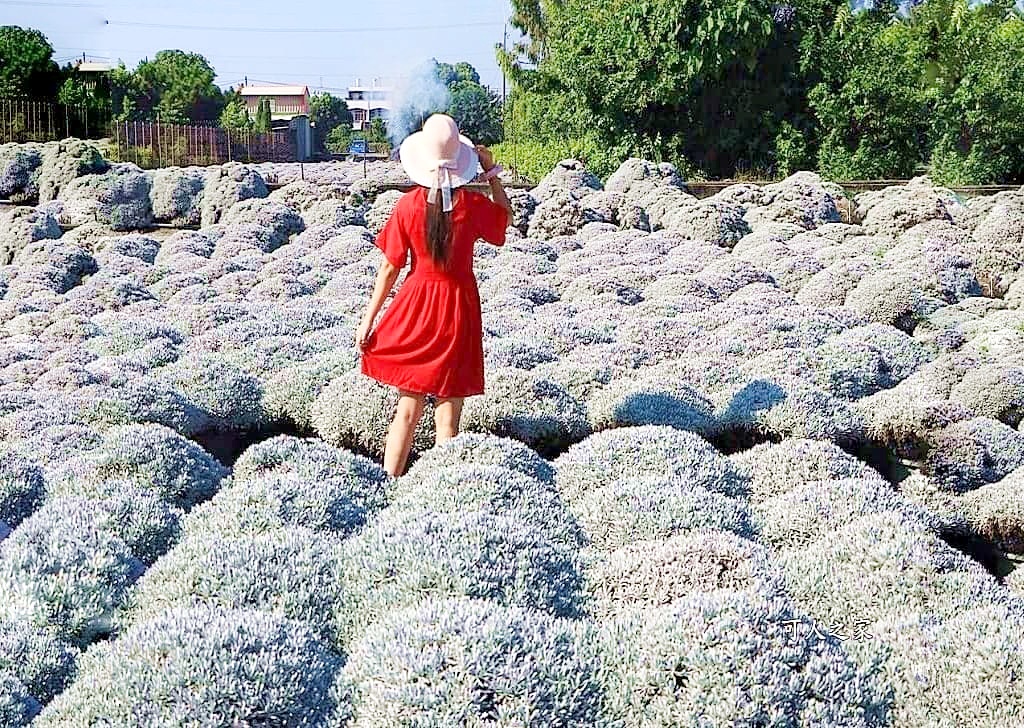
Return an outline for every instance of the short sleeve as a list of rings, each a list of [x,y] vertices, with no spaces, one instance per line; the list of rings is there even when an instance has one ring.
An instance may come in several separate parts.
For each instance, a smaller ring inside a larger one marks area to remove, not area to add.
[[[483,194],[473,193],[473,204],[471,211],[473,222],[477,229],[477,236],[489,243],[499,246],[504,245],[506,238],[506,231],[509,224],[508,215],[506,209]]]
[[[398,268],[404,267],[407,261],[409,241],[400,221],[400,208],[396,207],[375,240],[376,246],[384,253],[385,257],[390,263]]]

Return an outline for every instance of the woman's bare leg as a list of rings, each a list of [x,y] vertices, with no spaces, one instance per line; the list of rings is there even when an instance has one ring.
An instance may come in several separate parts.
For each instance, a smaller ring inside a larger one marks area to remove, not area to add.
[[[400,392],[400,396],[395,417],[389,429],[385,445],[384,462],[384,468],[391,476],[400,476],[404,471],[416,429],[424,410],[424,396],[418,394],[406,392]]]
[[[435,443],[439,445],[457,436],[459,432],[461,415],[465,398],[449,398],[447,399],[438,399],[434,411],[436,434]]]

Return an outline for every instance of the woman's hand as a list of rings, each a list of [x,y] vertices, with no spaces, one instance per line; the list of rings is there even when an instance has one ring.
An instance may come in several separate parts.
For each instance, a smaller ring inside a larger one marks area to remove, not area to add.
[[[355,344],[360,349],[365,349],[370,335],[371,323],[364,320],[360,324],[357,329],[355,335]]]
[[[479,158],[480,165],[485,173],[495,166],[495,162],[493,154],[485,145],[476,145],[475,148]]]

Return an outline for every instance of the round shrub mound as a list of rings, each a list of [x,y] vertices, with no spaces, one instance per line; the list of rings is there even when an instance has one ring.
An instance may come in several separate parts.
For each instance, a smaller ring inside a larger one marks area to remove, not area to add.
[[[957,493],[963,493],[988,483],[997,482],[1016,469],[1024,466],[1024,435],[1003,423],[988,417],[978,417],[952,424],[930,437],[930,449],[924,463],[924,469],[943,489]]]
[[[742,452],[730,456],[729,461],[750,481],[750,500],[756,504],[810,482],[839,479],[882,479],[878,473],[834,444],[817,440],[794,438],[777,443],[764,443]]]
[[[74,672],[77,652],[68,642],[60,638],[53,628],[36,627],[24,622],[12,621],[0,618],[0,674],[8,673],[20,682],[34,698],[45,703],[64,690]]]
[[[880,653],[894,690],[893,725],[920,726],[975,726],[979,728],[998,728],[1024,723],[1024,691],[1019,676],[1024,668],[1024,655],[1020,648],[1020,636],[1024,631],[1024,623],[1019,610],[991,605],[968,609],[948,619],[941,619],[928,612],[902,614],[880,620],[869,627],[872,639],[859,644],[865,652]],[[873,654],[868,654],[866,659],[879,659]]]
[[[200,446],[162,425],[148,424],[115,427],[107,431],[96,449],[71,460],[54,475],[53,492],[65,495],[87,494],[90,485],[113,479],[132,481],[176,506],[187,509],[211,496],[229,471]]]
[[[110,632],[110,616],[122,603],[127,589],[144,567],[132,554],[126,543],[115,534],[111,516],[93,502],[77,498],[52,499],[4,540],[0,556],[0,586],[6,596],[0,607],[0,619],[5,617],[41,626],[52,625],[63,635],[85,645],[96,635]]]
[[[424,470],[404,476],[396,481],[391,504],[396,508],[426,509],[444,513],[455,513],[467,511],[482,511],[493,514],[515,516],[539,527],[555,540],[567,544],[582,545],[585,539],[582,531],[563,503],[559,492],[551,482],[543,482],[518,472],[497,466],[458,465],[444,470]]]
[[[343,449],[334,447],[316,438],[304,438],[282,435],[265,440],[250,447],[236,460],[233,471],[233,479],[237,482],[267,475],[288,475],[311,482],[332,481],[347,481],[366,503],[367,508],[379,509],[385,505],[383,491],[389,480],[387,474],[380,465],[364,457]]]
[[[635,611],[608,622],[602,627],[606,668],[607,713],[621,725],[652,727],[719,725],[752,728],[765,725],[859,727],[886,725],[892,696],[886,691],[877,667],[859,668],[834,640],[819,633],[818,627],[781,597],[723,590],[709,593],[695,593],[667,607]]]
[[[613,550],[637,540],[651,540],[702,529],[714,529],[732,532],[745,537],[752,536],[752,526],[744,502],[708,489],[680,476],[620,480],[587,492],[571,503],[571,511],[578,520],[593,547],[600,550]]]
[[[87,481],[77,481],[76,494],[70,497],[87,499],[90,508],[101,511],[109,516],[108,526],[113,533],[124,541],[135,557],[145,564],[151,564],[165,552],[180,533],[180,522],[184,512],[138,481],[130,480],[109,480]]]
[[[657,540],[643,540],[628,544],[598,557],[587,569],[588,610],[598,621],[635,608],[667,606],[694,592],[711,592],[719,589],[750,590],[763,594],[782,592],[781,577],[764,547],[730,532],[714,530],[701,530]]]
[[[613,483],[619,479],[649,476],[675,476],[687,479],[692,483],[731,496],[743,495],[746,490],[745,478],[734,465],[709,443],[695,434],[660,425],[618,429],[597,433],[571,448],[554,461],[559,489],[568,501],[573,501],[588,491]]]
[[[534,451],[518,441],[487,434],[462,432],[456,437],[425,452],[409,470],[403,478],[403,482],[413,482],[422,478],[429,472],[443,471],[460,465],[469,464],[485,466],[490,465],[510,469],[544,482],[552,482],[555,477],[554,468]]]
[[[587,402],[589,419],[593,430],[601,430],[610,428],[651,425],[665,425],[703,435],[712,435],[717,427],[713,405],[705,396],[686,383],[665,378],[657,374],[645,376],[642,372],[612,380],[607,386],[596,391]]]
[[[207,533],[183,540],[147,571],[129,597],[129,606],[120,621],[129,625],[152,617],[169,608],[208,605],[229,609],[254,609],[273,613],[308,624],[325,640],[332,637],[330,621],[344,584],[336,578],[338,541],[301,527],[289,527],[262,534],[235,536]]]
[[[200,535],[206,532],[241,535],[262,533],[286,526],[303,526],[319,532],[330,532],[340,536],[348,535],[361,527],[371,515],[384,506],[385,495],[378,482],[355,479],[345,475],[319,480],[294,474],[268,474],[230,485],[208,502],[195,509],[183,522],[183,533]]]
[[[757,504],[752,509],[760,540],[777,548],[798,548],[832,533],[838,528],[861,516],[888,511],[899,511],[937,531],[941,528],[939,521],[932,514],[901,495],[883,480],[872,478],[845,478],[834,480],[824,480],[796,486],[791,490]]]
[[[11,527],[15,527],[34,512],[42,503],[45,493],[46,485],[42,470],[26,458],[4,446],[0,446],[0,520]]]
[[[1010,553],[1024,554],[1024,468],[1019,468],[999,482],[982,486],[964,495],[961,502],[968,521],[975,532],[996,543],[1001,549]]]
[[[864,421],[846,402],[796,377],[781,374],[739,383],[721,390],[712,395],[720,428],[725,431],[746,432],[780,438],[789,437],[823,439],[839,442],[858,442],[864,440]]]
[[[541,529],[518,517],[475,512],[444,513],[388,508],[362,531],[343,543],[341,577],[347,588],[338,616],[340,644],[347,645],[373,621],[394,609],[412,604],[428,596],[467,596],[536,609],[564,617],[578,614],[583,585],[577,551],[553,541]]]
[[[297,427],[308,430],[312,428],[311,411],[317,398],[332,380],[356,368],[358,361],[354,351],[338,348],[325,351],[297,364],[283,368],[273,373],[265,380],[264,397],[264,408],[273,420],[288,420]]]
[[[382,457],[388,427],[395,413],[399,397],[396,389],[382,386],[355,369],[332,380],[317,397],[310,411],[311,424],[319,436],[333,446],[351,448],[368,453],[375,457]],[[427,406],[415,434],[414,450],[426,450],[433,444],[432,408]]]
[[[181,393],[192,404],[207,415],[212,425],[217,429],[225,430],[250,428],[268,424],[266,414],[262,406],[263,388],[259,380],[253,376],[213,355],[202,354],[186,356],[162,369],[160,379]]]
[[[585,437],[590,432],[582,404],[556,383],[517,369],[505,368],[489,371],[486,395],[469,399],[463,411],[462,424],[465,430],[471,432],[488,432],[503,437],[511,437],[543,452],[554,452]]]
[[[804,549],[781,552],[780,563],[790,596],[816,619],[839,633],[852,633],[867,624],[903,610],[931,611],[941,616],[951,616],[968,609],[1006,601],[1009,595],[981,566],[947,544],[921,523],[896,510],[864,516],[809,543]]]
[[[529,610],[503,606],[480,600],[461,599],[431,600],[401,611],[374,624],[352,647],[343,675],[351,690],[354,715],[353,728],[402,725],[445,726],[463,725],[540,726],[561,727],[602,725],[600,684],[597,678],[598,663],[593,632],[582,623],[552,617]]]
[[[172,609],[151,620],[134,625],[113,642],[98,645],[81,657],[79,678],[46,708],[34,724],[41,726],[96,725],[106,722],[116,725],[178,726],[183,725],[267,725],[311,728],[327,724],[335,714],[349,710],[333,701],[331,688],[342,662],[306,626],[260,611],[199,608]]]

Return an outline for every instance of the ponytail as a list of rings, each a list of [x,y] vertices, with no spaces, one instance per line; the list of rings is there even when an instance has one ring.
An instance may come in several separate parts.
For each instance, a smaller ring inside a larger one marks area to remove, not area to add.
[[[443,268],[447,267],[451,246],[451,213],[443,212],[439,198],[435,204],[427,202],[426,221],[426,234],[427,248],[432,260],[438,267]]]

